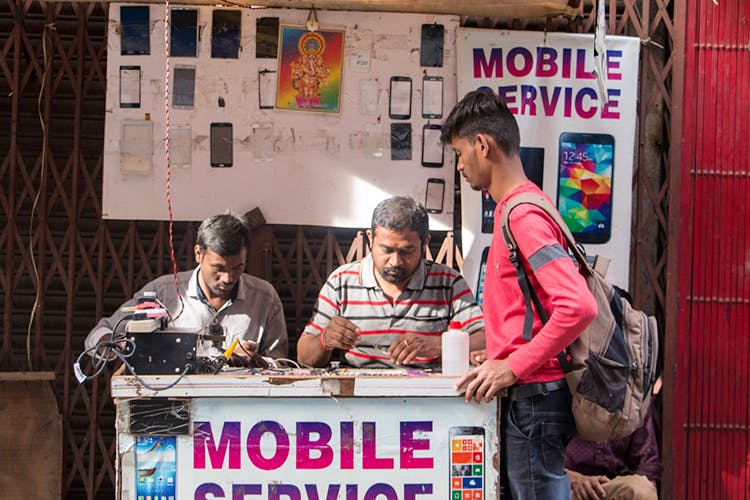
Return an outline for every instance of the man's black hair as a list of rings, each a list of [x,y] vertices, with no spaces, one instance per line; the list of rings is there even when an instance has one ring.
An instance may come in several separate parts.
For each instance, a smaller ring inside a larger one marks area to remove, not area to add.
[[[212,216],[206,219],[202,222],[197,232],[196,244],[203,250],[208,249],[223,257],[239,254],[243,248],[249,249],[250,243],[250,231],[244,218],[231,213],[226,213]]]
[[[371,229],[374,235],[377,226],[393,231],[401,231],[405,229],[413,230],[419,234],[420,240],[424,242],[429,230],[429,217],[423,205],[410,197],[401,196],[397,196],[384,200],[378,204],[373,213],[371,225]]]
[[[476,134],[486,134],[493,138],[505,155],[512,156],[519,154],[520,148],[520,132],[515,118],[503,100],[494,93],[487,90],[477,90],[469,93],[455,106],[443,124],[441,131],[441,142],[445,145],[450,145],[454,138],[462,138],[469,139],[473,144]]]

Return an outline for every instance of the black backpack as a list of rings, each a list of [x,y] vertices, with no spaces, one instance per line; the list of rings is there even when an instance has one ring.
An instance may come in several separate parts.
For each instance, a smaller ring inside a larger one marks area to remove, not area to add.
[[[519,259],[518,247],[508,224],[509,213],[518,205],[528,203],[543,209],[557,224],[565,236],[570,250],[579,264],[579,272],[586,278],[587,286],[597,301],[598,313],[594,320],[566,350],[569,359],[563,351],[558,356],[573,398],[572,410],[576,425],[576,435],[582,439],[592,441],[607,441],[627,436],[641,426],[650,405],[653,385],[656,379],[658,347],[658,332],[655,318],[633,308],[617,289],[607,282],[597,268],[589,263],[558,212],[545,197],[534,193],[522,193],[510,199],[504,208],[501,219],[501,229],[510,253],[510,259],[516,269],[518,281],[526,302],[523,338],[530,341],[533,321],[532,302],[543,324],[548,319]]]

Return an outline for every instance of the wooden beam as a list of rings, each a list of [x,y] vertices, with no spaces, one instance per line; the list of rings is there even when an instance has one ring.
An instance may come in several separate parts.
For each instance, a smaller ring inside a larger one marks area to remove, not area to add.
[[[464,0],[458,2],[454,0],[376,0],[372,1],[362,0],[247,0],[180,0],[179,5],[221,5],[243,7],[263,7],[328,10],[370,11],[385,12],[422,13],[467,16],[478,16],[494,18],[535,18],[561,15],[572,18],[579,15],[577,8],[580,0],[495,0],[491,2],[484,0]],[[128,2],[123,3],[164,4],[164,0],[143,0]],[[99,0],[72,0],[75,2],[90,2]],[[55,2],[71,0],[50,0]]]

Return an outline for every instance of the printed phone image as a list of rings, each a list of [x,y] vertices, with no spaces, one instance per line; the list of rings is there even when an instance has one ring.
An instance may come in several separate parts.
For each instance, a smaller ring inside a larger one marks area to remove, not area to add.
[[[135,446],[136,492],[136,498],[166,499],[171,498],[176,499],[176,437],[172,436],[166,437],[137,436]]]
[[[520,147],[520,157],[526,177],[533,182],[541,189],[543,189],[544,152],[544,148],[534,147]]]
[[[481,233],[493,233],[494,227],[494,214],[496,203],[487,191],[481,191],[482,201],[482,210]]]
[[[477,284],[476,291],[476,300],[477,304],[481,305],[484,287],[489,247],[485,247],[482,252],[480,263],[480,267]]]
[[[484,498],[484,429],[480,427],[472,427],[461,426],[459,427],[451,427],[449,431],[450,441],[450,458],[449,462],[450,472],[450,489],[451,493],[450,500],[478,500]]]
[[[443,67],[444,26],[439,24],[423,24],[421,28],[420,63],[422,67]]]
[[[233,163],[233,135],[231,123],[211,123],[210,128],[210,157],[211,167],[231,167]]]
[[[567,225],[578,242],[600,244],[609,241],[611,234],[612,206],[612,184],[614,161],[614,136],[607,134],[572,133],[562,133],[559,140],[559,176],[557,202],[558,209]]]

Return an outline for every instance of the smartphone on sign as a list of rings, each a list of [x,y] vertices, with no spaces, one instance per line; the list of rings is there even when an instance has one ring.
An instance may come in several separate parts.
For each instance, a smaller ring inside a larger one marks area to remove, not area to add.
[[[484,498],[484,428],[475,426],[458,426],[449,428],[450,450],[449,464],[450,470],[450,482],[451,500],[480,500]]]
[[[605,243],[611,238],[612,214],[612,185],[614,161],[614,136],[607,134],[583,133],[562,133],[559,138],[558,187],[557,201],[558,209],[568,227],[578,242],[598,244]]]

